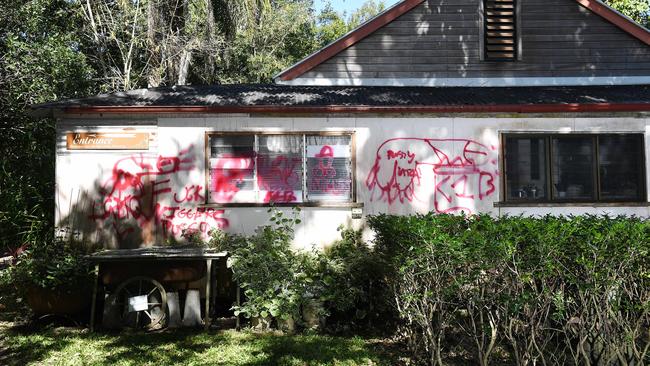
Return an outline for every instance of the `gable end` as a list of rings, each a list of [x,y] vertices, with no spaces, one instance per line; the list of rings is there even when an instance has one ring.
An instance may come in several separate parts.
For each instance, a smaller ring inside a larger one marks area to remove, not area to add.
[[[507,48],[506,45],[493,45],[485,40],[482,0],[459,0],[449,3],[442,0],[405,0],[350,33],[277,75],[274,80],[279,84],[302,85],[435,86],[520,86],[543,85],[605,85],[650,83],[650,32],[614,10],[596,0],[517,0],[516,33],[512,40],[498,39],[501,43],[514,42],[515,58],[505,63],[485,56],[484,48]]]

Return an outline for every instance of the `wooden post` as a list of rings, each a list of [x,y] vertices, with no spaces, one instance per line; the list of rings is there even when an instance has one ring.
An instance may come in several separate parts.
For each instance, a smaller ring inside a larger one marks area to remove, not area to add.
[[[100,263],[96,263],[94,270],[94,282],[92,298],[91,306],[90,323],[90,331],[93,332],[95,327],[96,308],[99,277]]]
[[[208,330],[210,326],[210,299],[211,295],[210,293],[212,281],[212,260],[207,258],[206,263],[206,270],[207,274],[206,285],[206,290],[205,297],[206,295],[205,306],[204,329]]]
[[[236,285],[236,304],[239,308],[240,304],[240,288],[237,282]],[[238,315],[236,315],[236,329],[239,330],[240,328],[240,316]]]

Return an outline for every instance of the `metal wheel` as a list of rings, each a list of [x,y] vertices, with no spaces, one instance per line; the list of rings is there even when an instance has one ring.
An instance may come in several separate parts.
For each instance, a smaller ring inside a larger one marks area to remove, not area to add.
[[[164,287],[157,281],[148,277],[138,276],[129,279],[119,285],[112,296],[113,303],[121,310],[120,320],[122,325],[125,327],[144,330],[154,330],[162,328],[165,318],[165,313],[167,302],[167,296]]]

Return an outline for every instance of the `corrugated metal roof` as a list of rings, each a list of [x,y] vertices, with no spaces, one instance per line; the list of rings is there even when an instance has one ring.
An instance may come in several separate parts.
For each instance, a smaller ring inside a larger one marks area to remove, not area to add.
[[[588,86],[492,87],[382,87],[302,86],[236,84],[238,85],[180,86],[143,89],[99,95],[86,98],[65,100],[31,106],[35,112],[72,109],[82,107],[126,107],[130,106],[153,107],[186,106],[226,107],[248,107],[271,106],[298,107],[366,106],[373,107],[450,106],[533,105],[591,104],[650,104],[650,85]]]

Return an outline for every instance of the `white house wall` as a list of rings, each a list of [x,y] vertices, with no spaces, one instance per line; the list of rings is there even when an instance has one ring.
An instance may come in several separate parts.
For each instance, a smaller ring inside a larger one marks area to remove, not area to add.
[[[100,120],[91,118],[62,120],[58,126],[56,185],[57,223],[61,232],[69,232],[107,247],[129,247],[153,245],[179,238],[184,229],[191,228],[204,233],[216,228],[231,232],[250,233],[268,221],[267,207],[221,207],[205,206],[205,133],[217,131],[354,131],[356,141],[356,182],[357,202],[363,203],[363,215],[382,213],[407,214],[418,212],[486,212],[494,215],[519,214],[525,215],[599,213],[650,216],[649,206],[628,205],[504,207],[494,204],[501,201],[500,134],[504,132],[628,132],[645,133],[645,156],[650,156],[650,118],[463,118],[441,117],[324,117],[320,118],[256,117],[234,115],[198,118],[177,118]],[[350,207],[331,208],[303,207],[301,213],[302,222],[297,228],[295,245],[299,247],[324,246],[339,238],[339,225],[361,227],[364,220],[352,219]],[[67,151],[64,133],[74,131],[125,131],[150,132],[150,146],[148,151]],[[115,178],[116,168],[141,177],[140,185]],[[434,174],[431,165],[453,164],[446,177]],[[646,172],[650,171],[649,159],[645,158]],[[387,162],[388,149],[395,159]],[[402,175],[395,173],[395,162]],[[142,174],[146,163],[150,167]],[[646,173],[647,187],[650,183]]]

